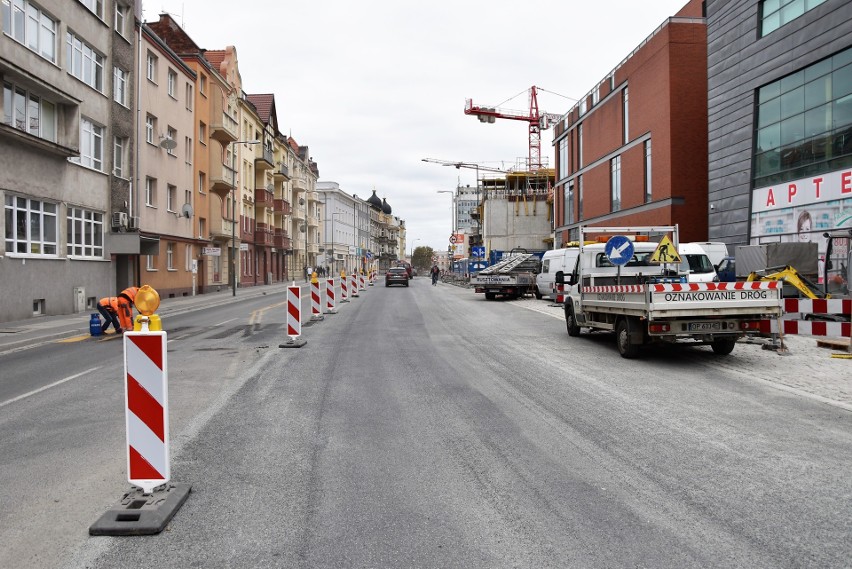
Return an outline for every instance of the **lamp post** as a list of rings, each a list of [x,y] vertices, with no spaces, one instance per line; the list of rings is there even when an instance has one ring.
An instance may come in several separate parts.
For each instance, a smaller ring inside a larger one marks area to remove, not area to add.
[[[413,267],[413,262],[414,258],[413,258],[415,247],[415,243],[421,239],[417,238],[412,241],[411,250],[411,256],[410,254],[411,262],[411,263]]]
[[[454,238],[456,234],[455,221],[455,192],[447,190],[438,190],[437,193],[451,193],[451,236]],[[450,246],[455,253],[455,242]],[[448,255],[449,257],[448,262],[452,263],[452,256]]]
[[[236,289],[237,285],[236,274],[236,258],[237,254],[236,245],[236,217],[237,213],[236,206],[236,175],[235,152],[232,151],[231,163],[232,175],[232,191],[234,194],[232,200],[232,243],[231,264],[232,296],[236,296]],[[259,144],[260,140],[245,140],[241,141],[233,141],[226,144],[226,152],[229,145],[239,144]]]

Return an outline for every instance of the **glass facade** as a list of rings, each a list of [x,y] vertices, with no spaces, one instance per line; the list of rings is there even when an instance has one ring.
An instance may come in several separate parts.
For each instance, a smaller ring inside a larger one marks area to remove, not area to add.
[[[754,166],[754,188],[805,177],[817,173],[852,166],[852,48],[851,48],[760,88],[757,93],[757,113]]]
[[[762,8],[761,31],[762,35],[766,35],[777,29],[815,7],[826,1],[824,0],[764,0],[762,3]]]

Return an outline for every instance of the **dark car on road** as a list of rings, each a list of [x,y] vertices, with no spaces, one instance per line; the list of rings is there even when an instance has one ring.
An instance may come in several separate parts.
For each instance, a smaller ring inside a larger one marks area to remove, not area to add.
[[[385,275],[385,287],[389,286],[393,284],[400,284],[405,286],[409,286],[409,274],[407,268],[403,266],[398,266],[396,267],[392,267],[388,269]]]

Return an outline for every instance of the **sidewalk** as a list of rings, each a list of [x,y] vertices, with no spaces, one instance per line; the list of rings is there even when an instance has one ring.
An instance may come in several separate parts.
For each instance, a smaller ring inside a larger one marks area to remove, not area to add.
[[[47,342],[82,335],[90,335],[89,326],[90,315],[98,311],[93,309],[82,313],[61,315],[40,316],[18,321],[0,322],[0,354],[28,348]],[[242,288],[237,289],[235,296],[230,288],[219,291],[192,296],[162,298],[157,314],[162,317],[220,305],[265,295],[285,293],[287,288],[293,281]],[[295,283],[304,286],[309,283],[302,280]]]

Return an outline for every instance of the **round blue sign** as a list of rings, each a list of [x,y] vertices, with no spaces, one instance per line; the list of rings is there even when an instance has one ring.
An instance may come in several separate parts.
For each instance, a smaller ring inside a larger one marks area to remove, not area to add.
[[[608,259],[616,266],[623,266],[632,259],[634,251],[633,242],[625,236],[617,235],[610,238],[605,245],[605,253]]]

